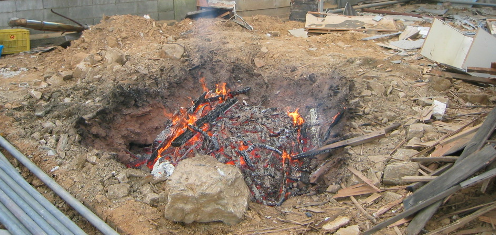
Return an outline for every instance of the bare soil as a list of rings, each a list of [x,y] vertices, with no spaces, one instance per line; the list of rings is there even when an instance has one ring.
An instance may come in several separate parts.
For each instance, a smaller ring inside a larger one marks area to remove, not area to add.
[[[372,35],[360,32],[337,32],[300,38],[289,35],[288,30],[304,27],[304,23],[287,21],[267,16],[245,17],[255,30],[249,31],[233,22],[220,19],[183,20],[172,26],[138,16],[124,15],[103,18],[101,23],[92,27],[68,48],[57,48],[51,52],[2,56],[0,60],[0,133],[59,183],[98,215],[123,234],[247,234],[268,232],[285,234],[326,232],[298,224],[312,222],[313,226],[341,215],[351,217],[350,225],[357,224],[362,232],[374,225],[353,204],[348,198],[332,199],[332,193],[322,191],[332,184],[349,186],[361,182],[345,168],[351,166],[372,178],[380,175],[380,171],[368,173],[378,165],[368,157],[391,154],[406,137],[406,127],[402,127],[384,138],[358,146],[345,148],[320,157],[321,161],[329,157],[337,159],[333,169],[318,182],[320,189],[306,195],[290,198],[281,207],[270,207],[251,202],[245,218],[239,225],[231,226],[220,223],[202,223],[184,224],[166,220],[163,215],[163,206],[165,182],[152,180],[147,169],[128,169],[124,163],[129,160],[124,150],[134,145],[151,143],[164,126],[167,118],[163,113],[173,113],[181,107],[187,107],[203,92],[198,80],[205,76],[209,89],[224,81],[233,90],[248,86],[253,88],[243,99],[250,104],[291,109],[300,108],[304,117],[310,106],[319,104],[328,120],[340,110],[347,110],[336,138],[348,138],[380,130],[394,123],[408,124],[418,117],[423,107],[415,101],[423,97],[449,97],[449,106],[444,120],[431,123],[434,129],[420,139],[425,142],[436,140],[450,131],[467,123],[481,113],[490,111],[494,104],[496,93],[494,87],[448,79],[450,84],[447,90],[436,90],[433,81],[439,77],[431,72],[441,69],[414,50],[404,55],[377,45],[375,41],[359,40]],[[93,227],[11,157],[27,180],[89,234],[100,234]],[[475,189],[451,198],[427,227],[431,229],[441,226],[437,218],[462,206],[494,200],[494,194],[480,195]],[[122,182],[124,175],[131,186],[130,194],[118,199],[108,198],[108,186]],[[385,196],[365,207],[371,214],[393,200]],[[179,58],[164,52],[166,46],[176,45],[185,50]],[[146,204],[144,197],[152,191],[162,196],[159,204]],[[393,7],[387,10],[403,11],[419,8],[419,4]],[[484,94],[488,99],[476,104],[469,99],[472,94]],[[402,208],[398,206],[379,217],[379,221],[394,215]],[[449,9],[452,13],[474,15],[475,10]],[[408,194],[401,186],[387,189],[402,196]],[[106,55],[117,52],[125,62],[107,59]],[[396,234],[393,228],[385,228],[380,234]],[[79,67],[82,62],[85,66],[83,73]],[[495,13],[490,8],[481,10]]]

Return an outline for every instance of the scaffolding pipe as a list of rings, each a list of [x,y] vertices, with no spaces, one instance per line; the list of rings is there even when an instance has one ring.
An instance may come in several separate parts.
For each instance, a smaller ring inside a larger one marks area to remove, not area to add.
[[[12,199],[5,194],[4,193],[0,193],[0,202],[10,211],[11,211],[14,216],[33,234],[46,234],[42,228],[36,223],[34,222],[32,218],[27,215]]]
[[[7,196],[29,216],[40,228],[48,234],[59,234],[52,226],[48,224],[46,220],[41,217],[30,205],[16,194],[3,180],[0,180],[0,191],[1,191]]]
[[[8,25],[11,27],[23,27],[42,31],[65,32],[70,32],[72,31],[81,32],[88,28],[86,28],[82,26],[75,26],[61,23],[53,22],[41,21],[35,20],[31,20],[23,18],[13,18],[9,20]]]
[[[80,233],[74,233],[71,231],[63,224],[59,221],[64,221],[55,217],[51,212],[55,210],[60,213],[64,217],[66,222],[73,222],[70,220],[42,196],[45,200],[41,202],[35,199],[31,194],[38,194],[41,196],[34,188],[30,187],[34,192],[29,193],[18,183],[23,182],[27,183],[23,178],[19,181],[18,179],[14,180],[7,172],[4,168],[6,164],[4,160],[0,158],[0,179],[4,181],[12,190],[40,215],[50,226],[56,230],[61,234],[86,234],[81,229],[74,224],[73,226],[79,229]],[[48,207],[53,207],[53,209],[49,211]],[[10,169],[13,170],[13,168]]]
[[[97,216],[52,179],[52,178],[39,168],[25,156],[0,135],[0,146],[4,147],[7,151],[27,168],[43,182],[49,187],[60,197],[65,201],[85,218],[102,233],[108,235],[118,235],[118,233]]]
[[[2,203],[0,203],[0,223],[6,227],[8,231],[12,234],[28,234],[30,233],[27,229]]]

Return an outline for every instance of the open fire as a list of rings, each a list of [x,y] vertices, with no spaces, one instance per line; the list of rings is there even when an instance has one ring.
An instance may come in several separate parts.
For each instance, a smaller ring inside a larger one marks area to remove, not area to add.
[[[128,167],[138,167],[145,165],[151,169],[160,162],[175,166],[182,160],[193,156],[197,153],[213,156],[220,162],[237,166],[241,170],[255,200],[266,205],[279,205],[287,198],[294,195],[300,195],[307,192],[307,188],[298,182],[307,181],[311,172],[309,159],[295,159],[291,157],[314,148],[310,136],[306,134],[307,125],[297,109],[293,112],[283,111],[276,108],[268,108],[250,105],[245,102],[238,101],[237,95],[249,93],[250,88],[232,91],[227,88],[225,83],[216,86],[215,91],[209,91],[202,78],[203,94],[187,109],[183,108],[173,114],[166,113],[165,117],[170,119],[168,126],[157,136],[151,147],[144,148],[142,153],[136,154],[129,152],[135,159]]]

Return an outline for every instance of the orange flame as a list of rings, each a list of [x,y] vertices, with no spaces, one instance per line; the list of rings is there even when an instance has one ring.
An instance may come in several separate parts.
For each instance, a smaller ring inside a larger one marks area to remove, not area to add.
[[[201,77],[203,78],[199,78],[201,79],[199,80],[202,86],[204,92],[208,92],[209,90],[206,85],[205,78],[206,77]]]
[[[221,83],[223,84],[216,84],[216,90],[215,92],[219,95],[224,96],[228,94],[229,90],[227,89],[226,88],[226,83]]]
[[[291,161],[291,156],[284,150],[283,149],[282,157],[283,167],[286,163],[285,164],[287,158],[289,161],[290,163]]]
[[[300,126],[304,123],[304,119],[302,118],[298,112],[299,109],[298,108],[293,112],[289,112],[288,110],[288,115],[292,118],[294,126]]]

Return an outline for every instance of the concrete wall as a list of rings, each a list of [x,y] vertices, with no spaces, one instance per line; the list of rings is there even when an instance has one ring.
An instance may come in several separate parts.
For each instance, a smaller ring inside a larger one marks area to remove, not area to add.
[[[149,14],[151,18],[158,20],[171,20],[175,19],[182,20],[187,12],[196,10],[196,0],[42,0],[27,0],[5,1],[0,1],[0,29],[9,29],[8,23],[9,19],[14,17],[45,21],[50,21],[73,24],[73,23],[61,17],[51,13],[50,9],[75,20],[83,24],[93,25],[99,23],[103,15],[111,16],[112,15],[122,15],[126,14],[141,15]],[[31,30],[31,34],[44,32]]]

